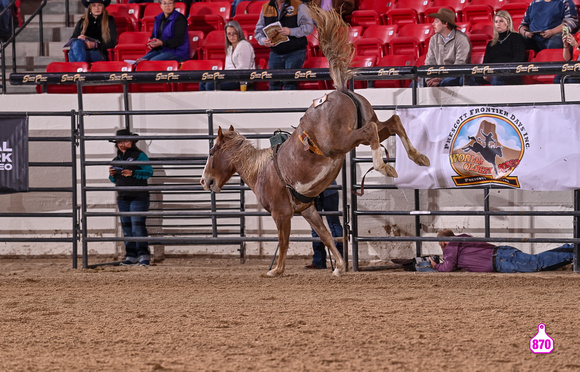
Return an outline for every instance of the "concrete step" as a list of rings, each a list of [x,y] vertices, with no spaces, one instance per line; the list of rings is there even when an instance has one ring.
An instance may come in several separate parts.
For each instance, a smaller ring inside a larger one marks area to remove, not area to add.
[[[49,14],[43,15],[43,27],[64,27],[66,23],[66,17],[64,13],[62,14]],[[70,25],[74,27],[76,23],[82,16],[82,14],[71,14],[69,18],[70,20]],[[34,17],[28,26],[29,27],[39,27],[39,23],[40,21],[39,17]],[[29,19],[31,15],[27,15],[24,19]]]
[[[43,9],[43,15],[54,14],[59,14],[64,15],[66,10],[65,0],[49,0],[46,5]],[[86,10],[84,6],[82,5],[81,1],[69,0],[69,14],[83,14]]]
[[[74,27],[70,27],[58,26],[54,27],[46,26],[42,30],[42,37],[45,42],[60,41],[66,42],[70,37],[74,31]],[[29,26],[24,29],[16,38],[17,43],[23,42],[40,41],[40,29],[37,27],[33,27],[29,25]]]
[[[17,44],[16,53],[16,57],[40,56],[40,42],[22,42]],[[54,42],[44,42],[44,50],[45,56],[54,57],[60,57],[64,60],[63,45],[66,43],[63,41],[58,41]],[[13,53],[12,48],[8,48],[6,51],[6,58],[11,60]]]

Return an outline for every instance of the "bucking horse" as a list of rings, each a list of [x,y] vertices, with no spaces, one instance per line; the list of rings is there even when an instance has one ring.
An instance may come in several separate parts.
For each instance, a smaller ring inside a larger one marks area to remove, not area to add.
[[[337,260],[333,275],[339,276],[345,269],[345,262],[336,247],[332,235],[326,227],[313,202],[338,176],[346,154],[360,144],[370,145],[374,169],[387,176],[397,177],[397,171],[382,160],[381,142],[392,135],[398,135],[410,159],[420,166],[430,166],[430,160],[412,145],[398,115],[394,115],[385,121],[380,121],[369,102],[362,95],[347,90],[347,81],[355,74],[349,67],[354,56],[353,48],[348,39],[348,26],[336,11],[324,11],[317,7],[310,7],[309,11],[317,27],[321,50],[328,60],[330,73],[335,90],[318,99],[308,108],[294,132],[279,147],[259,149],[231,126],[228,130],[218,129],[217,137],[211,150],[200,182],[207,191],[220,192],[223,186],[236,172],[255,194],[262,207],[270,213],[278,229],[279,255],[277,265],[266,275],[279,276],[284,273],[293,215],[297,212],[305,218]]]

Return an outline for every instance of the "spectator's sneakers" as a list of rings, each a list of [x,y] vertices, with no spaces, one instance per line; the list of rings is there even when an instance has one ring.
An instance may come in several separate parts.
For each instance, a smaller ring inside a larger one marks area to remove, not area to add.
[[[137,258],[131,257],[126,257],[125,260],[121,261],[120,264],[122,266],[128,266],[137,265],[139,262]]]
[[[145,267],[150,265],[150,261],[148,260],[141,260],[140,262],[139,260],[139,265],[141,266],[145,266]]]

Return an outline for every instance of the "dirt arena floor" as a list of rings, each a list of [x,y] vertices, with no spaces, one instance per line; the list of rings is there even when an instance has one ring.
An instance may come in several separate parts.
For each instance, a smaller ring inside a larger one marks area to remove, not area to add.
[[[580,275],[569,271],[529,274],[420,273],[396,270],[347,273],[339,278],[332,277],[330,270],[304,270],[307,259],[290,259],[286,274],[280,278],[265,277],[269,260],[248,260],[243,266],[235,259],[170,259],[149,268],[102,267],[88,270],[72,269],[71,260],[54,259],[0,260],[0,371],[385,371],[576,371],[580,369]],[[554,341],[555,350],[550,354],[533,354],[529,349],[529,341],[537,332],[538,323],[545,323],[547,333]]]

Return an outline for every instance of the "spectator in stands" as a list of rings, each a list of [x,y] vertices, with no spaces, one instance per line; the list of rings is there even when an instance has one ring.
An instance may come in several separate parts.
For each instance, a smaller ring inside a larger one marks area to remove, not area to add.
[[[4,42],[9,38],[11,33],[10,24],[10,18],[11,14],[10,9],[8,9],[9,3],[10,5],[10,0],[0,0],[0,13],[4,11],[4,12],[0,18],[0,42]]]
[[[568,34],[563,34],[562,38],[563,44],[563,61],[571,61],[576,54],[576,60],[580,60],[580,56],[578,56],[578,50],[580,50],[579,44],[574,35]],[[580,83],[580,77],[569,77],[565,79],[565,83]],[[554,84],[560,84],[563,75],[557,75],[554,79]]]
[[[430,258],[431,267],[441,272],[448,272],[458,269],[473,272],[501,272],[505,273],[545,271],[557,269],[573,262],[574,256],[572,244],[565,244],[560,247],[534,255],[528,254],[509,246],[496,246],[483,242],[444,241],[439,243],[443,251],[443,263],[438,264]],[[437,237],[455,237],[453,231],[447,229],[439,232]],[[466,234],[462,234],[457,237],[472,237]]]
[[[469,64],[471,61],[471,44],[467,35],[459,30],[455,22],[455,14],[452,10],[445,8],[440,8],[437,13],[432,13],[427,16],[434,18],[433,25],[435,33],[430,40],[428,50],[425,61],[425,65],[456,65]],[[431,87],[438,86],[457,86],[463,84],[463,79],[459,77],[449,77],[445,78],[435,78],[427,79],[427,86]]]
[[[309,2],[314,4],[318,6],[324,10],[328,10],[333,9],[344,17],[345,16],[352,14],[356,7],[355,0],[310,0]]]
[[[70,50],[68,56],[69,62],[86,62],[90,63],[98,61],[104,61],[108,60],[108,49],[114,48],[117,42],[117,33],[116,24],[114,18],[108,14],[106,7],[110,4],[110,0],[82,0],[82,4],[87,8],[83,17],[77,22],[71,38]]]
[[[109,169],[109,178],[111,182],[115,183],[117,187],[130,186],[147,186],[147,179],[153,175],[153,168],[149,165],[124,165],[117,167],[112,165]],[[117,193],[117,203],[119,212],[145,212],[149,210],[150,198],[148,190],[138,191],[124,191],[121,187]],[[148,266],[150,263],[150,253],[147,241],[141,242],[130,241],[125,243],[126,256],[120,265],[137,265]],[[112,161],[149,161],[147,155],[136,146],[137,138],[133,140],[127,139],[121,139],[114,141],[117,151],[117,155]],[[121,226],[125,237],[147,237],[146,216],[120,216]],[[122,129],[116,131],[116,136],[139,136],[126,129]]]
[[[563,26],[567,26],[571,33],[575,33],[578,27],[578,19],[577,10],[572,0],[533,0],[529,6],[519,27],[519,31],[526,41],[527,49],[532,49],[537,52],[544,49],[558,49],[563,47],[562,36]]]
[[[306,58],[307,37],[313,30],[313,22],[307,10],[307,5],[303,4],[301,0],[270,0],[263,5],[255,31],[255,38],[259,44],[271,48],[269,59],[269,69],[301,69]],[[281,22],[281,29],[276,33],[288,37],[289,41],[274,44],[271,39],[263,32],[265,27],[276,22]],[[276,81],[270,83],[270,90],[290,90],[297,89],[297,81],[288,81],[284,82]]]
[[[334,189],[326,189],[315,201],[315,205],[318,211],[338,211],[339,203],[339,197],[338,190]],[[306,269],[327,269],[326,258],[326,249],[324,244],[320,241],[315,241],[313,244],[313,257],[312,264],[305,266]],[[329,228],[333,237],[340,238],[343,236],[343,229],[338,216],[330,216],[326,216]],[[343,242],[337,242],[336,246],[341,255],[343,255]],[[312,229],[312,237],[318,237],[317,233]],[[337,185],[336,181],[332,181],[332,185]]]
[[[225,70],[246,69],[255,69],[255,54],[252,45],[246,40],[241,27],[237,21],[230,21],[224,26],[225,38],[225,49],[226,53],[225,62]],[[219,90],[233,90],[240,89],[240,82],[228,81],[219,84]],[[215,90],[215,82],[200,83],[200,90]]]
[[[147,54],[136,61],[138,63],[143,60],[159,61],[160,60],[173,60],[181,62],[189,59],[190,51],[189,41],[187,35],[187,31],[188,24],[185,16],[175,9],[175,0],[161,0],[160,4],[162,12],[156,16],[151,37],[148,42],[147,46],[151,49]]]
[[[514,30],[512,18],[506,10],[501,10],[496,13],[494,20],[494,34],[493,39],[487,44],[483,62],[484,64],[493,63],[500,63],[523,62],[527,61],[525,46],[525,42],[522,36]],[[485,76],[474,79],[478,85],[482,85],[491,83],[491,85],[509,85],[522,84],[521,76]]]

